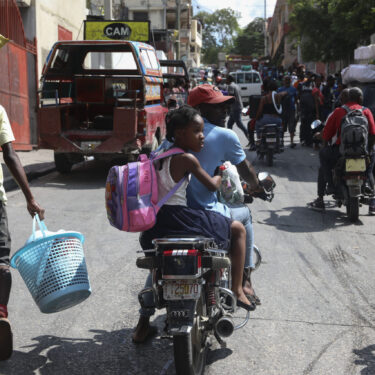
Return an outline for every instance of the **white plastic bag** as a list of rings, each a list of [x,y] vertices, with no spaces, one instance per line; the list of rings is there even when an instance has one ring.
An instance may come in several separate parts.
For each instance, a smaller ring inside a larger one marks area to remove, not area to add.
[[[375,82],[375,65],[370,64],[366,65],[358,64],[352,64],[345,68],[341,72],[343,84],[348,84],[352,82],[357,82],[364,83]]]
[[[30,243],[41,239],[45,237],[48,237],[58,233],[64,233],[65,231],[61,229],[57,232],[48,231],[48,230],[44,222],[40,220],[38,214],[36,214],[33,218],[32,233],[25,243],[25,246]],[[36,231],[36,225],[37,223],[40,229]]]
[[[234,204],[239,204],[244,202],[244,194],[242,186],[238,172],[236,166],[232,165],[228,160],[222,164],[226,167],[223,171],[222,176],[222,182],[218,193],[219,201],[223,203]]]

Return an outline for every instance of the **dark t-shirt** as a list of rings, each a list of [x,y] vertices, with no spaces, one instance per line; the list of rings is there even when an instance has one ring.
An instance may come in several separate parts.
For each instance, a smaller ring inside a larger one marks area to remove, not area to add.
[[[300,83],[298,86],[298,92],[300,103],[300,109],[302,113],[311,113],[315,111],[315,102],[314,98],[312,94],[313,87],[313,83],[311,82],[305,81],[307,82]]]
[[[324,97],[323,106],[326,109],[332,111],[333,109],[335,100],[334,91],[333,87],[328,87],[330,86],[325,85],[322,90],[322,93]]]

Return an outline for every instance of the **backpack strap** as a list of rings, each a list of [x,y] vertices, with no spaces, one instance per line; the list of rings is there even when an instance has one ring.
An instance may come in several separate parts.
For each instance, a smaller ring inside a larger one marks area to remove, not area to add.
[[[185,153],[186,152],[182,149],[177,147],[172,147],[172,148],[157,155],[157,154],[150,155],[150,159],[151,159],[154,161],[162,159],[173,155]]]
[[[182,184],[188,177],[189,176],[184,176],[163,198],[159,200],[159,201],[156,205],[158,210],[160,209],[171,196],[175,194],[175,193]]]
[[[348,106],[344,104],[343,106],[342,104],[342,108],[344,108],[346,110],[347,114],[351,112],[360,111],[362,114],[365,108],[363,105],[362,108],[358,108],[354,109],[349,108]]]
[[[157,206],[157,210],[159,210],[171,196],[175,194],[175,193],[182,184],[188,177],[189,176],[185,176],[162,198],[159,201],[156,205]],[[175,155],[184,153],[186,152],[182,149],[177,147],[173,147],[168,150],[156,156],[152,157],[151,157],[153,161],[159,160]]]

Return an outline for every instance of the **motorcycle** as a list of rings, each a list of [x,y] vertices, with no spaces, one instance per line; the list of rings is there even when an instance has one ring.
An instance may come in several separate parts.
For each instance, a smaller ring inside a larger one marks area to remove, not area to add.
[[[279,133],[279,129],[277,124],[266,124],[263,128],[260,137],[256,143],[256,150],[260,161],[266,157],[268,167],[273,165],[274,154],[283,152],[283,144],[282,146]]]
[[[370,163],[370,159],[368,155],[361,155],[356,157],[348,156],[341,156],[333,169],[333,178],[334,188],[333,197],[337,207],[345,206],[348,218],[352,222],[357,222],[359,215],[359,208],[361,204],[368,204],[370,199],[374,193],[372,188],[368,183],[368,177],[366,171]],[[325,124],[318,120],[312,121],[311,128],[314,135],[320,134],[323,131]],[[315,136],[314,138],[319,142],[319,137]]]
[[[322,132],[324,129],[325,123],[320,120],[314,120],[311,124],[311,129],[313,140],[314,145],[318,148],[322,141],[321,136]]]
[[[333,195],[334,198],[338,207],[345,206],[348,218],[352,222],[357,222],[359,215],[359,208],[361,204],[368,204],[370,199],[374,193],[372,188],[367,182],[368,177],[366,171],[370,161],[369,157],[366,154],[359,157],[354,157],[342,156],[338,161],[333,171],[333,177],[335,193]]]
[[[201,375],[204,371],[207,351],[213,336],[222,347],[226,347],[225,339],[247,324],[251,313],[247,312],[243,320],[236,324],[232,316],[236,311],[237,300],[231,289],[231,263],[228,251],[217,248],[212,239],[203,237],[187,235],[179,238],[161,238],[153,240],[154,249],[145,250],[145,256],[137,258],[136,264],[138,268],[147,269],[152,273],[153,286],[142,290],[138,296],[141,305],[145,307],[144,297],[145,293],[153,293],[155,305],[158,309],[166,308],[167,312],[166,325],[166,332],[173,340],[176,375]],[[257,175],[264,192],[258,193],[260,198],[272,200],[275,184],[271,176],[264,172]]]

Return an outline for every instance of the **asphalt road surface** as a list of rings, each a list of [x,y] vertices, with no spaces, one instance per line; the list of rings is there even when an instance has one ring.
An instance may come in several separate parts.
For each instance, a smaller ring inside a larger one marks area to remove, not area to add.
[[[336,375],[375,374],[375,350],[374,225],[375,217],[367,216],[367,207],[360,208],[360,222],[353,224],[347,221],[344,209],[331,207],[323,214],[309,210],[305,204],[315,198],[318,160],[316,151],[298,146],[294,149],[289,149],[287,137],[285,153],[277,156],[272,169],[259,160],[254,162],[257,170],[268,170],[275,178],[277,185],[273,202],[255,201],[251,206],[254,221],[255,241],[262,251],[263,263],[254,275],[255,289],[262,301],[247,326],[236,332],[227,341],[227,348],[223,349],[214,341],[208,355],[206,374],[213,375],[227,374],[288,375]],[[46,224],[49,230],[74,230],[83,233],[86,239],[84,247],[92,289],[91,297],[76,307],[56,314],[42,314],[32,299],[17,270],[13,271],[13,287],[9,308],[14,334],[14,354],[9,361],[0,363],[0,375],[54,374],[82,375],[87,374],[147,374],[167,375],[174,374],[173,348],[170,340],[158,336],[144,345],[134,345],[131,341],[131,334],[138,318],[137,292],[143,287],[146,272],[135,267],[138,247],[138,235],[118,231],[108,224],[104,203],[104,184],[107,170],[105,165],[92,162],[77,166],[70,175],[51,174],[30,183],[36,198],[46,209]],[[8,213],[14,252],[23,245],[31,233],[32,221],[28,215],[21,191],[9,192]],[[164,311],[158,311],[153,320],[161,332],[164,325]],[[248,153],[249,160],[254,160],[254,153]]]

